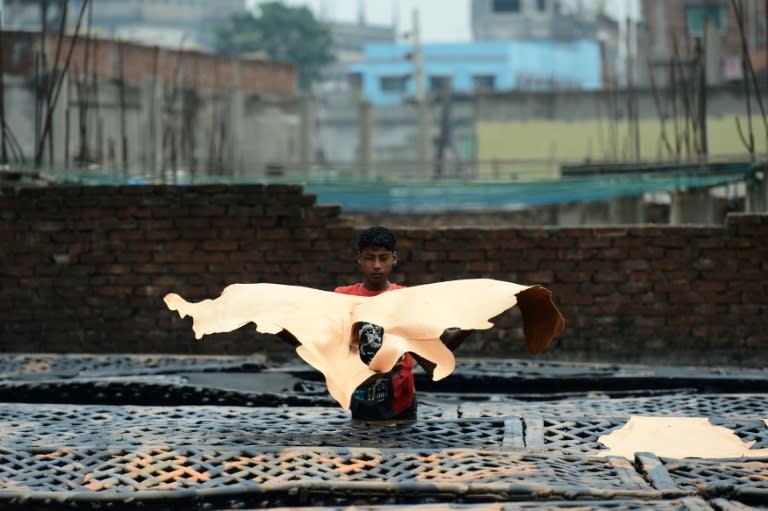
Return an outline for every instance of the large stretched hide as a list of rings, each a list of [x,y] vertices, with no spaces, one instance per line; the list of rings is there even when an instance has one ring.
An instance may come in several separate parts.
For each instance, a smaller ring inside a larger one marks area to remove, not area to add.
[[[352,296],[303,287],[273,284],[234,284],[226,287],[218,298],[191,303],[173,292],[164,298],[167,308],[178,312],[182,318],[190,315],[193,319],[193,329],[197,339],[210,334],[232,331],[252,322],[260,333],[273,334],[286,330],[298,340],[297,355],[325,375],[329,392],[345,409],[349,407],[352,394],[357,387],[377,374],[391,370],[402,354],[412,352],[434,363],[433,379],[438,380],[448,376],[455,368],[454,354],[439,339],[446,329],[477,330],[490,329],[493,325],[489,320],[518,304],[521,312],[528,353],[537,354],[546,349],[553,337],[563,330],[564,322],[562,316],[551,300],[551,292],[540,286],[527,286],[491,279],[469,279],[449,281],[405,288],[371,297]],[[361,321],[383,326],[384,334],[381,348],[367,366],[360,358],[354,325]]]

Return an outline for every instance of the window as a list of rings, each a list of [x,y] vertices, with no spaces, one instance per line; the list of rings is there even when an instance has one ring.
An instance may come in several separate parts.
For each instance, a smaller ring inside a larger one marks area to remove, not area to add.
[[[495,89],[495,75],[476,75],[472,77],[473,83],[473,89],[476,91],[491,91]]]
[[[429,91],[439,93],[448,90],[450,90],[452,81],[450,76],[431,76],[429,79]]]
[[[401,93],[406,91],[407,79],[409,78],[406,76],[384,76],[380,78],[380,87],[382,92],[391,93]]]
[[[687,26],[689,35],[694,36],[702,36],[704,33],[705,24],[709,19],[713,20],[716,26],[721,33],[725,33],[726,29],[726,14],[724,6],[708,4],[709,5],[690,5],[686,7]]]
[[[520,12],[520,0],[493,0],[493,12]]]
[[[547,10],[547,1],[545,0],[537,0],[537,9],[539,12],[543,12]]]

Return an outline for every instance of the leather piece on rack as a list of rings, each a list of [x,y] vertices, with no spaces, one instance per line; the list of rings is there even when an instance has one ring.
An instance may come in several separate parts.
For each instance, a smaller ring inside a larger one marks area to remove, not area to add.
[[[749,449],[756,441],[744,442],[731,430],[725,427],[713,425],[707,418],[691,417],[654,417],[632,416],[623,427],[601,437],[597,440],[610,449],[598,454],[602,456],[622,456],[632,460],[636,452],[653,452],[657,457],[678,458],[687,458],[691,457],[708,458],[768,457],[768,449]]]
[[[390,371],[403,353],[411,352],[434,363],[433,380],[447,377],[455,368],[454,354],[439,340],[445,329],[482,330],[493,328],[490,320],[519,304],[523,321],[523,328],[529,353],[538,354],[547,348],[553,338],[564,329],[564,320],[551,298],[550,291],[540,286],[528,286],[492,279],[464,279],[409,287],[371,297],[347,295],[298,286],[271,284],[234,284],[227,287],[218,298],[190,303],[177,294],[169,293],[164,300],[169,309],[178,312],[181,317],[192,316],[194,334],[198,340],[205,335],[232,331],[252,322],[260,333],[275,334],[285,330],[298,340],[297,354],[325,376],[329,392],[345,409],[349,408],[352,393],[360,385],[379,374]],[[367,366],[359,358],[353,325],[359,322],[373,323],[384,328],[382,346]]]

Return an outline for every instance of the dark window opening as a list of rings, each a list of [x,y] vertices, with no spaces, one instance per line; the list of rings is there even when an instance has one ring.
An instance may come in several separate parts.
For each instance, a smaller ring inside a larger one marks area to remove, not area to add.
[[[707,4],[703,5],[690,5],[686,7],[687,26],[689,35],[694,36],[702,36],[707,22],[711,19],[717,28],[721,33],[725,33],[726,29],[726,12],[724,6],[720,5]]]
[[[429,79],[429,90],[433,92],[439,93],[444,91],[449,90],[452,84],[452,79],[448,76],[431,76]]]
[[[495,89],[495,75],[474,75],[473,78],[473,87],[475,91],[491,91]]]
[[[384,76],[380,78],[380,87],[382,92],[393,93],[400,93],[405,92],[407,83],[407,76]]]
[[[520,0],[493,0],[493,12],[520,12],[521,9]]]

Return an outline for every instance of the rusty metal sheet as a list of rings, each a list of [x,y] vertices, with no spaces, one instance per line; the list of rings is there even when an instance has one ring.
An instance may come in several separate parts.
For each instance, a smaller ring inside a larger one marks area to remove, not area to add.
[[[262,446],[287,445],[410,448],[438,448],[461,447],[484,448],[523,448],[523,424],[519,418],[487,419],[425,420],[398,422],[367,422],[350,420],[348,412],[338,408],[306,408],[156,407],[7,404],[0,402],[0,444],[8,447],[107,446],[178,445],[233,446],[258,445]]]
[[[713,459],[691,458],[682,459],[660,458],[651,453],[638,453],[636,459],[637,465],[654,488],[667,491],[672,489],[713,499],[728,499],[749,504],[765,504],[768,500],[768,459]]]
[[[580,378],[584,377],[597,378],[668,378],[672,379],[707,378],[715,381],[721,378],[743,380],[768,380],[768,370],[737,367],[713,367],[699,366],[620,364],[608,363],[582,363],[578,362],[549,360],[542,358],[533,359],[487,358],[474,359],[463,357],[455,370],[455,374],[465,374],[514,377],[519,376],[538,378]]]
[[[536,447],[541,449],[574,454],[594,455],[608,449],[599,442],[598,438],[624,426],[628,418],[624,417],[574,417],[570,418],[526,416],[524,420],[526,428],[526,447],[531,448]],[[754,419],[735,419],[709,418],[712,424],[724,426],[730,429],[743,441],[756,441],[754,448],[760,447],[768,443],[768,428],[762,420]]]
[[[240,356],[186,355],[164,354],[160,355],[142,354],[59,354],[5,353],[0,355],[0,380],[29,380],[59,378],[92,377],[103,376],[110,377],[131,375],[162,374],[195,371],[234,370],[234,369],[258,371],[267,367],[264,356],[260,355]]]
[[[605,396],[595,397],[589,396],[560,399],[522,400],[511,397],[504,399],[494,397],[485,401],[467,402],[459,404],[459,415],[466,418],[475,417],[494,417],[514,415],[576,416],[585,417],[627,417],[631,415],[742,418],[759,418],[765,414],[765,394],[750,393],[740,394],[702,394],[687,392],[677,392],[648,397],[612,398]]]
[[[252,445],[306,445],[351,447],[428,448],[460,447],[539,450],[570,454],[595,455],[606,450],[599,441],[600,437],[624,426],[627,417],[545,417],[539,416],[456,419],[420,419],[416,421],[386,422],[351,421],[348,412],[336,407],[298,408],[189,406],[171,407],[24,404],[0,403],[0,445],[12,446],[135,445],[155,444],[233,446]],[[768,443],[768,428],[762,420],[712,418],[711,423],[728,427],[743,441],[755,441],[757,449]]]
[[[20,449],[0,448],[0,500],[10,500],[20,496],[83,502],[130,498],[136,501],[164,496],[169,499],[212,497],[239,494],[318,497],[343,494],[347,499],[364,497],[372,502],[400,497],[414,501],[425,499],[448,501],[478,497],[495,500],[603,498],[653,499],[662,497],[635,470],[628,460],[534,455],[464,449],[433,450],[297,447],[254,447],[239,449],[207,448],[160,446],[112,448],[67,447],[44,449]]]
[[[594,500],[519,502],[504,502],[465,504],[455,504],[442,503],[438,505],[430,504],[378,506],[362,505],[353,506],[354,511],[505,511],[644,511],[652,510],[659,511],[715,511],[704,499],[696,497],[686,497],[677,499],[661,500]],[[301,507],[303,508],[273,508],[273,511],[317,511],[317,508]],[[737,511],[737,508],[725,508],[734,503],[719,500],[717,509],[723,511]],[[339,506],[332,507],[326,506],[323,511],[352,511],[352,508]],[[746,506],[738,509],[742,511],[752,510]]]
[[[200,385],[192,385],[173,382],[158,382],[151,379],[84,379],[37,381],[0,381],[0,402],[31,403],[117,404],[158,406],[203,405],[238,406],[331,406],[336,403],[330,397],[314,396],[305,396],[298,394],[225,389]]]
[[[768,501],[768,459],[732,460],[715,460],[690,458],[682,460],[663,459],[664,464],[671,478],[679,488],[686,490],[692,493],[702,493],[719,496],[744,494],[763,495],[762,503]]]
[[[526,436],[526,448],[531,449],[547,450],[572,454],[594,455],[606,449],[598,441],[599,437],[623,426],[626,420],[622,418],[575,417],[569,419],[548,417],[529,416],[525,418]]]
[[[635,391],[675,391],[683,389],[701,392],[768,392],[768,370],[718,367],[640,366],[609,364],[593,364],[521,359],[476,359],[460,358],[451,377],[434,382],[426,374],[419,372],[415,374],[417,388],[429,392],[446,392],[462,394],[487,393],[493,388],[492,394],[522,394],[534,392],[544,394],[602,391],[614,394]],[[302,364],[291,364],[280,367],[283,371],[309,381],[320,381],[316,371]]]
[[[735,420],[726,418],[714,417],[709,421],[718,426],[722,426],[732,430],[743,442],[755,442],[750,449],[755,449],[768,448],[768,428],[763,420],[756,418],[752,420]],[[764,410],[762,415],[755,414],[754,417],[762,417],[768,415]]]
[[[702,416],[733,430],[744,441],[756,441],[755,447],[768,447],[764,415],[766,394],[701,393],[690,387],[671,391],[638,390],[580,394],[574,392],[504,395],[504,388],[480,385],[502,377],[507,369],[521,381],[540,375],[553,382],[573,377],[582,382],[605,378],[636,376],[640,382],[661,371],[630,368],[520,361],[479,362],[459,368],[455,383],[477,382],[477,393],[468,388],[454,394],[419,391],[419,421],[375,424],[352,421],[330,398],[315,374],[284,392],[249,391],[184,383],[184,372],[253,371],[254,376],[268,371],[239,357],[197,357],[135,356],[41,356],[36,361],[13,355],[0,357],[0,435],[0,507],[60,509],[133,506],[145,509],[242,509],[247,507],[302,506],[331,509],[422,509],[513,510],[634,509],[744,511],[768,503],[766,460],[671,460],[640,453],[635,460],[594,458],[603,448],[596,439],[621,426],[630,415]],[[717,371],[704,369],[704,376],[717,380]],[[747,384],[761,376],[756,373],[746,377]]]
[[[722,498],[711,499],[711,506],[717,511],[765,511],[768,507],[765,503],[759,503],[763,505],[755,507],[736,501]]]

